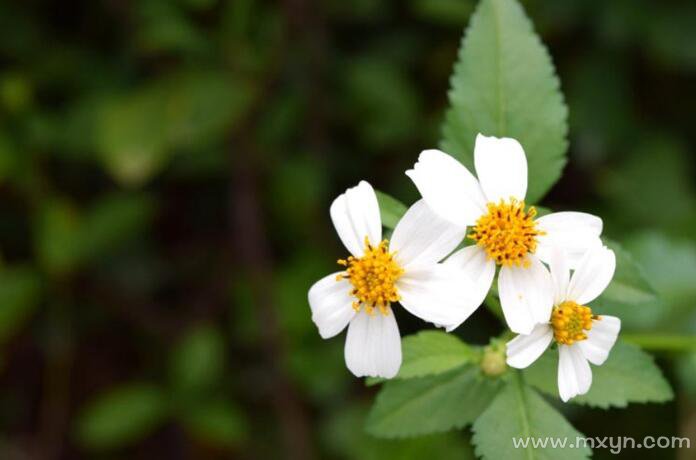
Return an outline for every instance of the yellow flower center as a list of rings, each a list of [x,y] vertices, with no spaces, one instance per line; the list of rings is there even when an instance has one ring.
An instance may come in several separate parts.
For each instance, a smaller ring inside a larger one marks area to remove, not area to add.
[[[551,322],[554,333],[555,340],[560,344],[571,345],[576,342],[586,340],[587,336],[586,332],[592,328],[592,321],[600,319],[600,317],[593,314],[590,307],[580,305],[572,301],[566,301],[553,308]]]
[[[537,229],[535,220],[536,210],[533,206],[525,211],[525,203],[512,198],[509,202],[502,200],[497,204],[491,202],[487,204],[488,213],[478,219],[472,231],[468,236],[487,252],[488,258],[493,260],[499,265],[508,267],[513,265],[528,267],[530,263],[526,254],[535,252],[537,245],[537,237],[546,233]]]
[[[405,273],[393,257],[394,253],[388,253],[388,240],[384,240],[374,248],[366,237],[364,242],[365,248],[363,256],[359,258],[351,256],[346,259],[338,259],[338,264],[346,267],[346,271],[338,275],[336,280],[348,279],[353,287],[351,294],[357,299],[353,304],[353,308],[358,312],[362,305],[368,314],[373,314],[376,307],[384,316],[389,313],[390,303],[400,299],[395,283]]]

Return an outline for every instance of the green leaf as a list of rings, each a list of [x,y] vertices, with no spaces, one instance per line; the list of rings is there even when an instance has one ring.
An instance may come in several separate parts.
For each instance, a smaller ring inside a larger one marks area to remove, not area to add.
[[[380,210],[382,225],[385,227],[393,230],[396,226],[407,210],[407,206],[395,198],[383,192],[375,190]]]
[[[402,341],[402,348],[403,358],[402,365],[396,378],[407,379],[429,375],[440,374],[475,360],[478,355],[473,349],[454,335],[435,330],[426,330],[414,335],[405,337]]]
[[[78,211],[67,201],[60,199],[53,199],[46,202],[40,210],[35,225],[35,248],[41,267],[52,274],[61,274],[71,271],[80,262],[81,254],[80,237],[79,233],[81,221]]]
[[[205,325],[194,329],[177,345],[173,353],[171,367],[172,382],[175,388],[184,393],[200,392],[217,382],[225,367],[225,345],[223,337],[218,330],[211,326]]]
[[[369,433],[379,437],[392,438],[414,436],[445,431],[455,428],[461,428],[473,422],[495,396],[501,385],[500,381],[483,377],[476,366],[466,366],[443,374],[415,379],[389,381],[383,386],[369,415],[366,427]]]
[[[471,0],[411,0],[411,8],[414,14],[420,19],[441,25],[461,27],[469,18],[474,7],[474,2]]]
[[[145,230],[152,214],[152,202],[142,195],[116,193],[104,196],[88,211],[80,228],[81,251],[85,260],[93,260],[106,256],[129,241],[136,235]]]
[[[107,170],[123,186],[140,186],[165,167],[175,149],[192,149],[203,147],[218,141],[243,115],[253,99],[254,92],[249,84],[226,73],[201,72],[176,73],[148,83],[131,93],[118,95],[104,101],[98,114],[96,138],[97,149]]]
[[[420,460],[424,458],[470,460],[475,460],[473,449],[468,440],[468,436],[463,436],[456,431],[402,439],[385,439],[372,436],[363,429],[368,410],[362,403],[353,403],[343,405],[332,411],[329,418],[321,421],[317,426],[316,432],[319,436],[322,446],[327,446],[322,458],[333,458],[371,460],[385,460],[389,459],[408,460]]]
[[[661,371],[655,364],[652,357],[636,346],[618,341],[611,351],[608,360],[601,366],[592,366],[593,381],[589,393],[572,398],[570,402],[601,408],[618,407],[625,407],[630,403],[664,402],[673,399],[673,392]],[[558,350],[548,350],[532,365],[523,371],[527,382],[548,394],[558,397],[557,380]]]
[[[38,304],[40,292],[40,281],[36,272],[25,267],[0,268],[0,343],[5,341],[18,331],[34,311]]]
[[[105,102],[97,117],[96,144],[102,160],[107,170],[122,186],[140,186],[164,166],[169,155],[167,147],[167,125],[162,122],[164,118],[163,101],[166,101],[166,91],[160,86],[143,89],[131,94],[117,96]]]
[[[79,443],[85,448],[91,450],[109,450],[132,444],[139,441],[149,435],[163,423],[167,416],[167,405],[163,390],[154,385],[143,383],[132,383],[111,389],[97,397],[84,408],[77,421],[76,433]]]
[[[604,238],[604,243],[616,253],[616,270],[613,278],[610,284],[601,296],[608,300],[612,300],[624,303],[642,303],[655,299],[655,292],[646,279],[644,274],[641,268],[629,253],[617,242]]]
[[[465,166],[473,171],[473,148],[477,133],[515,138],[521,143],[527,155],[529,176],[527,202],[536,203],[557,180],[566,161],[567,139],[567,110],[559,89],[560,85],[547,50],[533,30],[532,25],[517,0],[482,0],[473,15],[459,52],[459,57],[452,76],[449,97],[451,106],[447,113],[443,129],[442,149],[462,161]]]
[[[572,448],[568,445],[564,448],[559,446],[553,447],[549,443],[544,447],[532,447],[531,438],[542,441],[552,437],[561,442],[566,440],[568,444],[574,443],[578,437],[584,437],[564,417],[532,389],[525,384],[520,374],[516,372],[511,380],[474,424],[472,428],[474,434],[472,440],[476,448],[475,453],[485,460],[554,460],[561,458],[568,460],[585,459],[591,455],[591,451],[588,447]],[[525,442],[529,437],[530,443],[525,447],[515,447],[514,440]]]
[[[184,415],[182,422],[191,435],[207,444],[218,447],[229,448],[237,444],[245,438],[247,429],[247,423],[243,414],[237,406],[228,401],[209,401],[190,408]]]
[[[419,117],[421,104],[419,98],[420,93],[415,89],[414,84],[405,68],[386,59],[364,55],[364,57],[347,60],[344,67],[338,71],[341,85],[340,94],[344,99],[339,102],[349,116],[362,121],[356,125],[357,138],[368,147],[369,151],[380,152],[396,145],[401,145],[411,139],[422,121]]]
[[[42,267],[51,273],[60,274],[68,273],[86,262],[100,261],[144,230],[148,224],[152,211],[152,202],[141,195],[129,195],[117,193],[101,197],[91,209],[81,212],[65,199],[48,200],[40,210],[37,221],[36,240],[35,245]]]

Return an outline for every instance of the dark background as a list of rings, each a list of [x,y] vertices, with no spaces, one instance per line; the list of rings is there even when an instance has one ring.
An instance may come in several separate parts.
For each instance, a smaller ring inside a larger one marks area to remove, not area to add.
[[[467,431],[403,441],[376,440],[361,429],[375,391],[350,375],[343,363],[343,336],[323,342],[311,321],[305,293],[313,282],[336,268],[334,262],[344,254],[327,215],[331,199],[362,179],[410,204],[418,194],[404,174],[422,148],[436,147],[458,44],[475,2],[466,0],[282,0],[2,1],[0,14],[0,459],[94,459],[341,458],[439,458],[471,456]],[[693,162],[696,95],[696,5],[692,2],[604,1],[522,2],[555,61],[570,111],[570,153],[564,176],[543,202],[548,208],[585,210],[603,216],[606,234],[631,249],[661,299],[626,310],[623,319],[625,332],[695,333],[696,199]],[[676,390],[675,403],[639,406],[605,412],[566,405],[563,410],[580,432],[596,436],[682,435],[696,442],[696,353],[657,351],[658,361]],[[483,308],[456,332],[474,343],[484,343],[503,326]],[[692,451],[626,451],[620,458],[695,458]],[[419,330],[422,324],[397,311],[403,335]],[[596,451],[595,458],[610,458],[608,451]]]

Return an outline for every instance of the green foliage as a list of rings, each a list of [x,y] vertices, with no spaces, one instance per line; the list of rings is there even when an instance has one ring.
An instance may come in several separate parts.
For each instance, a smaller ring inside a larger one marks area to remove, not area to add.
[[[350,459],[373,460],[395,459],[404,460],[418,460],[425,457],[440,458],[455,458],[463,460],[475,460],[473,449],[466,438],[455,432],[443,433],[436,433],[424,436],[400,439],[388,439],[375,437],[366,432],[363,426],[368,410],[362,405],[347,405],[334,412],[328,421],[322,420],[320,424],[323,442],[328,448],[328,453]]]
[[[352,62],[343,76],[343,93],[346,98],[345,103],[353,116],[362,119],[358,134],[364,144],[378,151],[387,147],[404,142],[411,137],[418,122],[417,115],[420,103],[407,74],[398,66],[370,57]]]
[[[436,330],[425,330],[413,335],[402,338],[402,364],[395,379],[405,379],[440,374],[447,371],[475,361],[480,360],[481,353],[460,340],[455,335]],[[368,386],[386,381],[385,379],[377,378],[369,378],[365,380]]]
[[[0,343],[3,343],[20,329],[36,309],[41,293],[41,286],[38,274],[28,267],[0,267]]]
[[[475,133],[519,137],[529,158],[529,202],[537,201],[555,181],[565,160],[566,112],[553,67],[537,33],[553,52],[571,111],[571,164],[547,204],[559,210],[585,211],[601,216],[618,257],[615,281],[592,306],[600,314],[615,314],[622,319],[622,337],[660,354],[660,364],[679,395],[679,411],[687,416],[696,395],[694,336],[696,332],[696,194],[693,164],[692,79],[695,67],[693,6],[674,7],[666,2],[523,2],[535,30],[515,0],[388,0],[265,2],[250,0],[143,0],[135,2],[71,2],[67,8],[46,8],[48,2],[0,2],[0,368],[0,457],[167,458],[172,435],[183,456],[277,458],[287,454],[293,442],[307,446],[307,457],[357,459],[475,458],[468,430],[416,435],[476,423],[480,454],[505,459],[508,438],[522,427],[509,380],[514,375],[496,349],[481,357],[482,345],[505,327],[494,283],[483,309],[450,335],[427,330],[419,319],[396,310],[403,339],[404,365],[398,378],[386,384],[371,420],[380,439],[364,430],[373,388],[363,388],[344,366],[344,335],[322,341],[308,315],[307,288],[345,255],[330,228],[327,205],[348,186],[363,178],[409,204],[419,197],[405,174],[421,150],[437,145],[444,120],[442,146],[470,167]],[[606,365],[593,368],[595,383],[589,395],[562,406],[569,421],[594,435],[610,434],[621,423],[623,433],[637,438],[658,426],[666,436],[685,429],[674,419],[675,405],[633,405],[602,414],[586,406],[618,407],[647,398],[657,403],[672,394],[649,357],[619,344]],[[387,235],[407,208],[381,192],[378,197]],[[538,375],[556,405],[556,353],[539,361],[548,368]],[[519,392],[544,413],[550,410],[529,383],[539,370],[532,368]],[[461,31],[475,7],[475,13],[453,72]],[[475,399],[492,400],[483,383],[498,388],[494,405]],[[544,452],[519,450],[527,458],[550,457]],[[569,426],[554,411],[554,428]],[[484,369],[501,376],[494,381],[480,376]],[[278,403],[306,409],[288,413]],[[449,408],[474,401],[457,413]]]
[[[569,401],[599,408],[624,407],[629,403],[663,402],[673,399],[673,394],[670,386],[663,376],[661,371],[655,364],[652,357],[634,345],[626,344],[619,340],[611,351],[609,357],[605,363],[600,366],[592,366],[593,381],[590,390],[587,394],[578,396]],[[525,380],[541,390],[553,396],[558,396],[557,383],[558,351],[554,350],[548,350],[534,364],[524,370]]]
[[[145,383],[132,383],[125,385],[113,387],[97,397],[83,409],[77,421],[77,429],[76,434],[80,445],[90,450],[106,450],[122,447],[140,440],[152,433],[166,418],[168,410],[167,403],[163,390],[154,385]]]
[[[194,406],[188,410],[182,421],[187,430],[196,438],[210,445],[227,448],[237,445],[246,437],[246,421],[244,415],[237,406],[228,401],[210,401]]]
[[[382,225],[389,229],[394,229],[401,218],[407,210],[407,206],[395,198],[383,192],[376,190],[376,194],[380,210]]]
[[[225,365],[225,345],[223,337],[217,329],[209,325],[204,325],[192,329],[178,344],[173,352],[171,362],[171,378],[173,387],[184,395],[192,393],[198,393],[207,389],[217,383],[223,372]]]
[[[464,366],[440,375],[404,380],[395,380],[385,383],[377,398],[368,418],[366,426],[367,431],[376,436],[390,438],[412,436],[444,431],[456,428],[461,428],[473,422],[483,412],[499,390],[501,384],[500,380],[483,377],[476,366]]]
[[[411,0],[411,8],[416,15],[424,19],[434,23],[461,27],[461,25],[466,23],[474,7],[475,2],[472,0]]]
[[[71,203],[64,199],[50,201],[44,204],[37,218],[37,233],[35,237],[36,250],[43,268],[51,274],[66,274],[87,263],[100,262],[102,258],[111,254],[119,249],[138,235],[148,226],[152,211],[152,205],[147,196],[116,193],[112,195],[104,195],[90,208],[82,212]]]
[[[607,290],[595,303],[598,312],[619,316],[622,320],[622,325],[625,330],[653,330],[687,333],[696,332],[693,313],[693,300],[696,295],[696,287],[693,282],[696,276],[696,244],[692,241],[682,238],[672,238],[657,232],[642,232],[627,240],[626,244],[639,268],[638,273],[643,273],[658,296],[640,303],[630,302],[637,297],[628,292],[625,298],[616,294],[611,284]],[[621,257],[617,251],[617,279],[622,276],[620,271]]]
[[[580,459],[588,459],[592,452],[585,446],[581,448],[554,448],[548,445],[544,448],[530,445],[526,448],[514,448],[513,438],[524,440],[533,438],[542,439],[555,438],[561,440],[566,439],[569,445],[583,435],[566,421],[564,417],[545,401],[532,389],[524,384],[521,376],[517,373],[501,391],[485,412],[477,419],[473,426],[474,435],[472,439],[476,454],[485,460],[511,459],[531,460]]]
[[[641,268],[634,260],[630,253],[628,252],[619,244],[604,237],[605,244],[616,253],[616,270],[613,278],[610,284],[602,295],[607,301],[616,301],[633,304],[646,302],[655,299],[655,292],[646,279]]]
[[[161,78],[135,92],[107,99],[99,111],[96,142],[105,166],[118,182],[125,186],[140,186],[163,168],[175,150],[205,146],[213,139],[218,139],[241,117],[253,98],[253,93],[248,85],[239,79],[223,73],[186,71]]]
[[[458,158],[473,172],[473,147],[477,133],[515,138],[520,141],[527,155],[529,176],[527,202],[536,203],[557,180],[565,163],[567,144],[567,110],[559,89],[559,82],[547,51],[533,30],[531,23],[516,0],[481,0],[472,18],[460,48],[458,60],[451,79],[450,104],[443,130],[442,149]]]
[[[404,338],[402,342],[402,348],[403,360],[402,365],[396,378],[406,379],[431,375],[439,374],[476,360],[479,354],[454,335],[435,330],[427,330]]]

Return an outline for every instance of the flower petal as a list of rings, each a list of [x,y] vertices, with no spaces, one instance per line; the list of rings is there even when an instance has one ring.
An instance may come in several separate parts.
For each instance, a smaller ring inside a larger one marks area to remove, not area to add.
[[[552,307],[554,290],[549,272],[536,257],[529,255],[530,267],[522,267],[514,266],[501,268],[498,280],[498,287],[501,304],[506,321],[512,331],[521,334],[529,334],[537,323],[549,322]]]
[[[621,322],[619,318],[613,316],[601,315],[599,319],[593,320],[592,328],[587,334],[587,339],[578,343],[579,346],[585,358],[593,364],[600,365],[604,363],[608,357],[610,351],[617,339],[621,326]]]
[[[472,291],[468,293],[473,304],[480,305],[484,300],[490,289],[495,273],[495,261],[488,259],[484,250],[475,245],[470,245],[456,252],[446,259],[443,264],[463,271],[468,279],[472,282]],[[447,330],[449,331],[454,329],[462,323],[452,324]]]
[[[552,281],[554,285],[554,299],[553,304],[558,305],[566,299],[570,276],[570,272],[568,264],[568,258],[563,249],[557,247],[553,247],[550,253],[550,256],[548,262]]]
[[[327,276],[316,282],[310,289],[308,293],[308,298],[312,314],[312,320],[317,325],[321,337],[325,339],[332,337],[341,332],[355,315],[355,311],[352,307],[353,298],[350,295],[352,287],[348,281],[344,279],[337,281],[336,277],[341,274],[338,272]]]
[[[374,191],[371,185],[365,181],[361,181],[357,186],[346,190],[346,192],[335,199],[330,208],[330,215],[339,237],[348,251],[356,257],[360,257],[364,251],[364,240],[366,236],[373,245],[377,245],[381,240],[382,230],[378,202]]]
[[[560,397],[564,403],[573,397],[587,393],[592,383],[592,373],[589,364],[583,355],[579,347],[573,345],[569,346],[560,344],[559,349],[558,385]]]
[[[551,247],[556,246],[562,248],[566,253],[569,259],[569,267],[572,269],[576,268],[584,253],[590,248],[601,243],[599,237],[602,232],[603,223],[600,218],[590,214],[578,212],[557,212],[536,219],[538,229],[547,233],[538,237],[538,245],[536,253],[541,260],[548,263]]]
[[[477,180],[462,164],[449,155],[438,150],[425,150],[420,155],[413,169],[406,171],[406,175],[410,177],[431,209],[443,218],[460,226],[473,225],[479,217],[486,212],[484,197]]]
[[[349,324],[344,353],[347,367],[357,377],[369,376],[373,377],[392,378],[398,373],[402,360],[401,343],[399,331],[393,312],[390,310],[386,316],[376,311],[372,316],[363,311],[358,313]]]
[[[431,264],[437,263],[454,250],[463,239],[466,233],[466,228],[453,224],[434,213],[423,200],[419,200],[412,206],[408,210],[395,227],[390,243],[390,251],[397,251],[396,258],[401,266]]]
[[[477,176],[488,202],[498,203],[501,199],[507,201],[511,198],[519,200],[524,200],[526,193],[528,176],[526,156],[522,147],[517,140],[510,138],[504,138],[488,137],[478,133],[474,150],[474,159]]]
[[[397,282],[397,289],[401,297],[400,302],[403,307],[412,314],[424,320],[439,326],[446,326],[450,330],[460,324],[472,314],[481,305],[481,300],[475,297],[476,290],[464,271],[441,264],[436,264],[428,267],[417,267],[406,272]]]
[[[599,296],[610,283],[615,271],[616,261],[614,252],[605,246],[597,246],[587,251],[571,278],[569,285],[567,298],[583,305],[587,304]]]
[[[507,364],[512,367],[520,369],[527,367],[537,360],[548,347],[553,337],[553,329],[547,324],[537,324],[529,335],[519,335],[506,344],[507,360]]]

